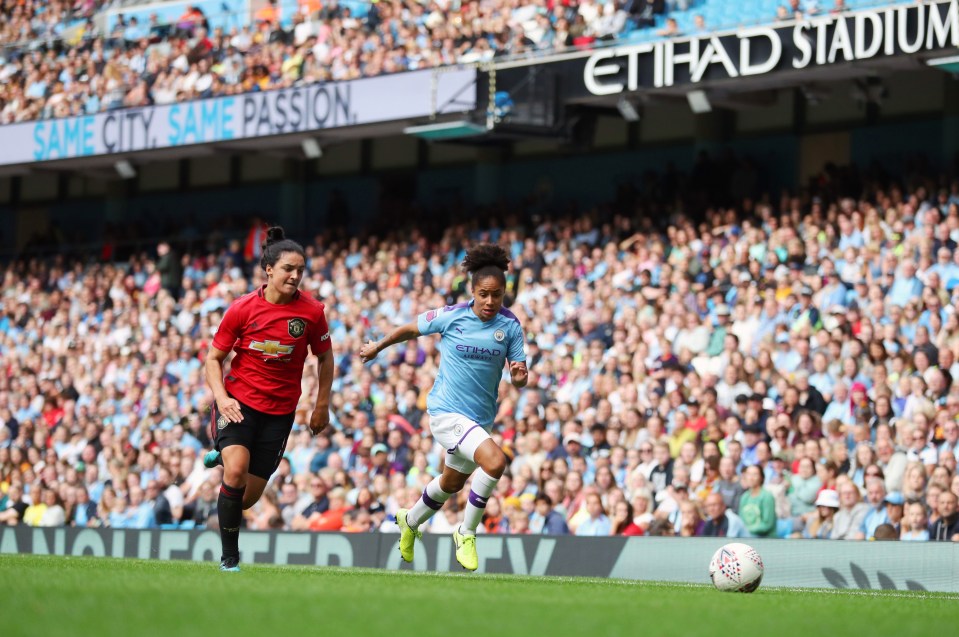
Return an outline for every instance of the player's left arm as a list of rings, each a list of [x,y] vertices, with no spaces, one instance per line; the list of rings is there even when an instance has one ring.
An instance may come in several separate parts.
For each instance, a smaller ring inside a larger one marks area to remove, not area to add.
[[[330,423],[330,404],[331,390],[334,373],[334,363],[332,350],[328,350],[318,356],[318,384],[314,410],[311,415],[309,426],[314,435],[321,433]]]
[[[529,381],[523,332],[521,327],[516,326],[511,337],[507,357],[509,361],[509,368],[512,385],[517,388],[522,388],[526,386]]]
[[[511,378],[511,382],[515,388],[522,388],[526,386],[528,382],[528,371],[526,361],[510,361],[509,367]]]
[[[330,419],[329,411],[332,385],[334,374],[334,362],[328,325],[324,314],[321,313],[320,319],[317,323],[316,335],[310,344],[311,351],[318,357],[318,376],[317,391],[314,409],[311,415],[309,425],[311,432],[315,435],[320,433],[329,425]]]

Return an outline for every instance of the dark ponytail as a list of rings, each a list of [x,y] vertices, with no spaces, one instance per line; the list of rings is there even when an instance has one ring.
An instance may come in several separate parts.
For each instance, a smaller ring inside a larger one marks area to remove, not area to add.
[[[265,271],[268,266],[274,266],[283,254],[287,252],[294,252],[305,258],[305,252],[302,246],[298,243],[292,240],[285,238],[285,234],[283,228],[279,226],[268,227],[266,240],[262,247],[261,268]]]
[[[469,250],[462,264],[463,269],[471,275],[471,281],[476,282],[480,279],[490,276],[495,277],[502,285],[506,283],[505,273],[510,262],[507,252],[502,247],[489,243],[483,243],[475,246]]]

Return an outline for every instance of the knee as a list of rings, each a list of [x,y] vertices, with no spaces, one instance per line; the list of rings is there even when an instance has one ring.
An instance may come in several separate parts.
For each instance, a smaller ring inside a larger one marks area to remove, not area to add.
[[[234,488],[235,489],[246,489],[246,474],[238,472],[224,471],[223,474],[223,484]]]
[[[482,466],[483,470],[492,477],[498,479],[502,476],[506,468],[506,456],[498,449],[497,452],[490,455],[490,457]]]
[[[457,480],[456,478],[451,478],[445,474],[440,476],[440,488],[447,493],[457,493],[462,489],[465,483],[465,479],[461,480]]]
[[[225,469],[223,476],[223,482],[231,487],[239,489],[245,489],[246,476],[246,472],[244,471]]]

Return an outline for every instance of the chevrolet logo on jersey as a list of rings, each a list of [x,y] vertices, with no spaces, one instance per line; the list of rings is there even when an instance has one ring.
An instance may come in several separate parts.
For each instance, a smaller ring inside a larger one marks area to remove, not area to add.
[[[287,356],[292,354],[295,346],[282,344],[278,341],[268,340],[266,341],[251,341],[249,348],[261,352],[264,356],[273,357]]]

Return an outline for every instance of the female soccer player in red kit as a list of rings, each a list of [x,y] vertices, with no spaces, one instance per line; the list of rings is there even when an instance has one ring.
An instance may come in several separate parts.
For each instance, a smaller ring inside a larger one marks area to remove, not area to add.
[[[318,358],[318,390],[309,425],[314,435],[329,425],[329,403],[334,370],[329,331],[323,304],[298,288],[305,272],[305,252],[299,244],[285,238],[281,227],[269,228],[260,263],[269,278],[265,285],[233,302],[223,317],[206,360],[204,373],[216,399],[210,426],[215,449],[204,458],[204,463],[211,466],[222,461],[224,473],[218,501],[218,512],[222,544],[221,571],[239,571],[238,541],[242,512],[257,502],[283,454],[294,420],[308,347]],[[224,377],[224,362],[231,349],[235,352],[228,374]]]

